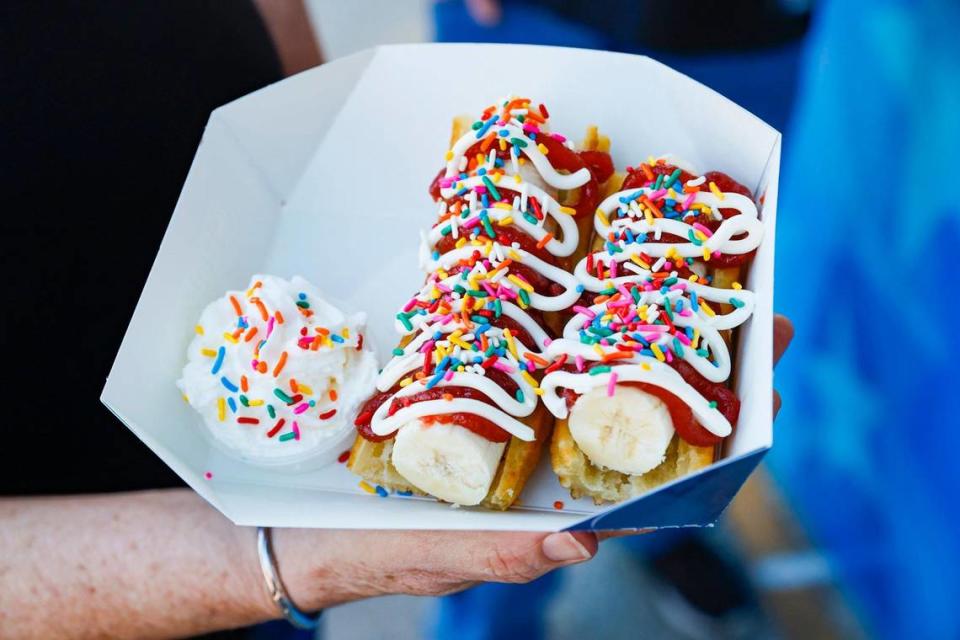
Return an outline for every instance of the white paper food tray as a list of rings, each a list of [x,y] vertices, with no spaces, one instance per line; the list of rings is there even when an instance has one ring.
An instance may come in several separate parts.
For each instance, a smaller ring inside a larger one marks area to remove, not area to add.
[[[159,252],[103,392],[102,401],[195,490],[237,524],[341,528],[543,530],[708,525],[715,520],[772,443],[772,307],[775,223],[781,134],[725,98],[647,57],[563,48],[503,45],[405,45],[378,47],[310,70],[218,108],[211,116]],[[589,123],[611,136],[615,166],[634,165],[652,154],[673,153],[702,171],[723,170],[764,197],[761,214],[766,234],[744,285],[758,294],[754,316],[741,330],[734,385],[742,403],[738,429],[726,443],[722,459],[705,470],[617,506],[596,507],[587,499],[572,500],[551,472],[547,454],[522,496],[522,505],[504,513],[447,506],[428,499],[372,496],[359,488],[357,478],[339,464],[300,475],[253,468],[222,454],[202,435],[198,418],[175,388],[195,322],[204,306],[227,290],[243,287],[254,272],[304,276],[350,309],[366,311],[383,361],[398,339],[392,328],[396,311],[423,280],[417,266],[418,229],[429,227],[437,215],[426,188],[443,162],[452,116],[477,112],[497,98],[512,93],[549,105],[552,128],[578,140]]]

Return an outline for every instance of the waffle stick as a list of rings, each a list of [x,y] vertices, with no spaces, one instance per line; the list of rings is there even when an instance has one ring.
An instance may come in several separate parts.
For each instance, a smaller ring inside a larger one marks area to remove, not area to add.
[[[480,505],[491,509],[505,510],[516,503],[528,479],[534,471],[541,457],[544,446],[551,436],[554,418],[542,403],[538,403],[534,413],[520,420],[534,431],[536,437],[530,442],[512,436],[504,449],[497,471],[487,495]],[[390,490],[418,495],[426,495],[407,481],[392,464],[393,437],[377,443],[357,435],[347,463],[348,468],[368,482]],[[591,216],[583,216],[587,221],[578,220],[580,242],[578,248],[570,258],[560,260],[560,267],[570,271],[580,257],[585,255],[592,229],[590,225]],[[557,336],[568,317],[567,312],[543,312],[544,323]],[[452,121],[450,146],[471,127],[472,119],[461,115]],[[566,206],[573,193],[564,191],[557,198],[560,203]],[[414,339],[414,334],[403,338],[399,344],[401,349]],[[609,149],[609,139],[604,136],[602,144]],[[594,144],[600,144],[594,127]],[[539,381],[542,371],[533,375]],[[544,223],[553,225],[549,217]],[[604,188],[615,181],[611,178]],[[606,150],[593,145],[592,149]]]
[[[568,424],[569,418],[556,418],[550,449],[552,466],[562,486],[570,490],[571,496],[575,498],[591,496],[597,504],[609,501],[622,501],[699,470],[711,464],[718,456],[721,445],[702,447],[691,445],[675,434],[667,450],[664,461],[657,467],[641,475],[626,474],[615,470],[603,468],[592,463],[579,447],[572,436]],[[713,287],[732,289],[733,283],[738,282],[744,269],[743,265],[715,268],[707,261],[706,272]],[[603,250],[604,238],[593,232],[591,220],[591,251]],[[720,332],[732,355],[734,338],[733,330],[725,330]],[[611,189],[609,185],[621,183],[623,177],[621,173],[610,179],[605,195],[613,193],[617,188]],[[730,304],[719,304],[720,312],[726,313],[733,309]],[[727,380],[728,387],[732,380]]]

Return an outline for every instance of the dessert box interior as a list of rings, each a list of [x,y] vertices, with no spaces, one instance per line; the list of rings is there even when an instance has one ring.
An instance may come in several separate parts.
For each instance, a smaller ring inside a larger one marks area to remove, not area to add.
[[[641,528],[707,525],[715,520],[772,443],[772,305],[775,222],[781,134],[725,98],[649,58],[596,51],[512,45],[402,45],[376,48],[318,67],[244,97],[213,111],[155,262],[101,397],[110,410],[203,497],[237,524],[347,528],[533,530]],[[573,500],[553,474],[546,454],[517,506],[506,512],[454,507],[425,498],[371,495],[341,463],[306,472],[255,468],[220,451],[203,435],[201,420],[182,399],[176,385],[199,311],[224,291],[244,287],[252,273],[270,273],[288,278],[298,273],[318,286],[333,303],[368,314],[368,339],[375,341],[382,366],[397,341],[393,326],[396,311],[424,279],[417,262],[419,230],[429,228],[437,214],[426,188],[442,164],[453,115],[477,113],[497,98],[510,94],[525,95],[550,107],[552,128],[578,141],[591,123],[612,139],[611,153],[618,169],[667,152],[703,171],[722,170],[752,189],[759,199],[765,237],[743,285],[759,294],[753,318],[740,329],[733,385],[742,403],[739,423],[713,466],[619,505],[596,506],[588,499]]]

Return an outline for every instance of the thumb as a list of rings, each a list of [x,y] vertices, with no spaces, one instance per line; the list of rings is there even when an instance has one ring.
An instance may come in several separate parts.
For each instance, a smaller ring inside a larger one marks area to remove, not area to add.
[[[541,547],[545,557],[553,562],[565,564],[580,562],[592,558],[598,550],[598,539],[596,535],[590,532],[561,532],[548,535],[542,542]]]
[[[275,549],[284,572],[285,582],[306,605],[316,608],[360,598],[389,593],[403,593],[421,595],[440,595],[460,590],[476,582],[528,582],[554,569],[590,559],[598,550],[597,536],[591,532],[558,533],[469,531],[310,530],[278,529],[281,539]]]
[[[597,536],[589,532],[527,533],[512,532],[480,534],[484,538],[471,541],[477,545],[480,561],[472,568],[479,571],[473,579],[484,581],[511,582],[528,582],[554,569],[588,560],[596,554],[598,547]]]

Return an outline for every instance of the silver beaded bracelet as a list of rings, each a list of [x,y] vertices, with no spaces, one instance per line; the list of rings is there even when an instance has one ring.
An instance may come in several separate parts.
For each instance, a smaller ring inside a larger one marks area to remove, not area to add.
[[[319,626],[323,610],[313,614],[309,614],[301,610],[290,598],[280,577],[272,547],[271,532],[270,527],[257,527],[257,546],[260,566],[271,597],[276,604],[285,619],[296,628],[310,630]]]

